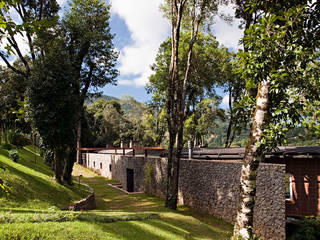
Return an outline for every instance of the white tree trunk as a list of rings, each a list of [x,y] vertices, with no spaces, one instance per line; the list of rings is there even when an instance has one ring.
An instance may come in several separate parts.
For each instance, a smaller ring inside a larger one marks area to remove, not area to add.
[[[264,158],[262,146],[260,146],[263,130],[263,126],[265,123],[268,107],[268,95],[270,84],[270,78],[260,83],[259,86],[256,101],[256,106],[253,118],[249,142],[246,147],[245,155],[243,161],[241,172],[240,187],[239,202],[236,223],[234,229],[233,239],[243,239],[245,240],[252,239],[253,233],[253,213],[255,201],[257,171],[259,163]]]

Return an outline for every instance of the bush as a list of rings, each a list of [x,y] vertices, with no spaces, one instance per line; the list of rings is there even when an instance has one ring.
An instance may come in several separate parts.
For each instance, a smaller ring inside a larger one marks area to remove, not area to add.
[[[31,141],[26,137],[22,134],[20,133],[16,130],[9,130],[8,133],[8,140],[11,144],[16,146],[18,148],[22,148],[23,146],[31,144]]]
[[[40,149],[40,155],[43,159],[43,161],[46,165],[51,166],[54,158],[54,154],[52,150],[51,150],[45,146],[42,145]]]
[[[5,150],[9,150],[13,149],[12,145],[7,143],[6,144],[2,144],[0,147],[1,148]]]
[[[320,239],[320,220],[315,218],[306,218],[296,223],[292,233],[290,237],[287,239],[292,240],[316,240]]]
[[[17,162],[19,159],[19,155],[17,150],[15,149],[11,150],[9,152],[9,157],[15,162]]]

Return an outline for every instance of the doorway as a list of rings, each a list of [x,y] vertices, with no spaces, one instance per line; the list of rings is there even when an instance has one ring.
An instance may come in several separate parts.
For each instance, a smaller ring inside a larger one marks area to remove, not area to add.
[[[130,192],[134,192],[134,173],[133,169],[126,168],[128,169],[126,169],[127,177],[127,191]]]

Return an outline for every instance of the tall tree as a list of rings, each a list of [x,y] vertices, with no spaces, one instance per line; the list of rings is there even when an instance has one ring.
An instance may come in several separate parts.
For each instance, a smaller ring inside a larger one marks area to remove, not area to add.
[[[318,64],[319,54],[316,50],[319,46],[319,38],[315,41],[307,38],[308,32],[317,29],[319,25],[311,25],[306,29],[306,25],[311,16],[307,14],[309,6],[305,5],[292,7],[285,4],[281,7],[277,4],[269,8],[264,8],[264,16],[259,19],[258,23],[249,27],[244,38],[244,43],[248,51],[240,53],[242,77],[246,80],[247,87],[252,89],[258,86],[255,101],[255,110],[253,116],[250,137],[246,149],[241,171],[240,191],[238,211],[233,238],[238,239],[253,239],[253,212],[255,200],[256,180],[258,166],[267,152],[275,148],[285,140],[285,132],[301,122],[304,118],[303,107],[306,99],[319,99],[319,71]]]
[[[77,103],[77,96],[75,91],[77,82],[74,74],[72,62],[68,59],[68,53],[64,41],[61,39],[50,41],[50,50],[47,50],[45,55],[38,58],[35,63],[31,77],[29,93],[30,103],[30,111],[33,118],[35,126],[42,137],[44,145],[48,146],[54,153],[54,168],[55,178],[58,183],[62,183],[63,172],[65,167],[68,163],[68,150],[73,143],[74,145],[77,114],[76,115]]]
[[[178,197],[178,181],[180,157],[183,146],[183,132],[185,117],[185,111],[187,87],[191,70],[191,64],[193,52],[193,47],[197,39],[199,31],[205,27],[210,26],[214,15],[217,11],[218,2],[210,0],[167,0],[163,8],[165,10],[166,15],[171,22],[172,29],[171,38],[171,58],[169,70],[169,78],[167,88],[167,114],[169,137],[167,183],[167,190],[165,206],[172,209],[176,209]],[[182,25],[191,31],[187,53],[186,68],[183,74],[183,77],[180,77],[179,54],[180,34]]]
[[[110,7],[105,1],[99,0],[74,0],[71,4],[68,12],[62,21],[62,23],[66,36],[66,40],[70,59],[72,59],[76,78],[78,81],[78,85],[77,89],[79,106],[78,113],[77,148],[81,147],[81,117],[83,114],[83,105],[85,100],[89,93],[90,88],[93,92],[109,83],[114,83],[118,73],[115,66],[118,54],[115,50],[112,42],[113,36],[110,32],[109,20],[110,16]],[[74,158],[80,159],[80,151],[74,152],[77,150],[73,147],[74,153],[70,157],[70,165],[66,170],[64,175],[65,181],[70,181]]]

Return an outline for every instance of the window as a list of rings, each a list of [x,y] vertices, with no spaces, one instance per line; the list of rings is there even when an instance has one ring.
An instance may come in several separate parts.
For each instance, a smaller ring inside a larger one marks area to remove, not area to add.
[[[109,164],[109,171],[112,172],[112,166],[113,165]]]
[[[286,173],[285,176],[285,196],[286,200],[292,200],[293,198],[292,180],[293,177],[292,174],[288,173]]]
[[[93,167],[95,168],[95,160],[93,163]]]
[[[102,169],[102,163],[100,163],[100,169]]]

